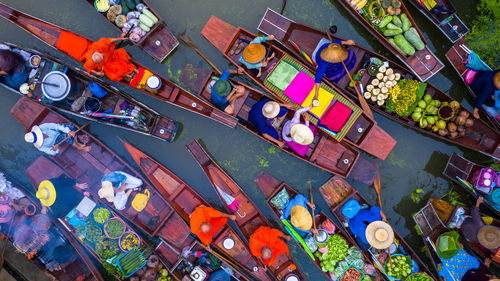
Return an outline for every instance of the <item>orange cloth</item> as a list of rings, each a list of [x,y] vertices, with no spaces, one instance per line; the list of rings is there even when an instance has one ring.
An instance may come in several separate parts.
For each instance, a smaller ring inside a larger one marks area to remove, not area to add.
[[[272,253],[271,259],[262,259],[265,265],[273,265],[276,261],[277,257],[283,254],[289,255],[289,253],[287,244],[281,239],[280,239],[284,234],[278,230],[269,227],[261,226],[254,232],[250,238],[249,243],[250,249],[252,254],[257,258],[261,258],[261,251],[263,247],[267,247],[271,249]]]
[[[228,219],[224,217],[222,217],[223,213],[213,208],[205,206],[198,206],[193,212],[190,217],[190,226],[192,233],[198,236],[202,243],[206,245],[210,244],[214,235],[227,223]],[[208,223],[213,227],[209,233],[201,233],[200,227],[202,223]]]
[[[115,49],[115,42],[111,43],[111,38],[102,38],[91,44],[88,48],[84,56],[85,61],[83,67],[87,72],[91,73],[91,70],[99,71],[103,70],[106,75],[110,80],[119,82],[119,81],[123,80],[123,77],[129,74],[136,69],[136,66],[130,62],[131,57],[129,55],[123,48]],[[103,59],[101,63],[95,63],[92,59],[93,52],[98,52],[103,55]]]
[[[85,38],[79,36],[67,31],[62,30],[60,33],[56,47],[60,50],[66,53],[72,57],[80,61],[83,61],[86,52],[91,42]]]

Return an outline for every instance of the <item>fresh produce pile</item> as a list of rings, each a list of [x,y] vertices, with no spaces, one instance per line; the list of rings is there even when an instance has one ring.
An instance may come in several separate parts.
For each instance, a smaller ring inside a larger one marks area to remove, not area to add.
[[[96,0],[96,8],[100,11],[107,11],[106,15],[108,19],[122,29],[122,32],[126,33],[130,31],[129,39],[135,43],[139,42],[151,29],[159,20],[148,8],[141,0]],[[106,2],[109,8],[105,10],[105,4],[101,4],[101,2]],[[97,7],[97,2],[99,2],[101,6]]]
[[[400,116],[407,116],[411,114],[416,106],[419,100],[423,97],[427,84],[415,80],[409,79],[401,79],[393,88],[389,90],[389,97],[386,104],[387,108],[392,112],[394,112]]]
[[[128,251],[135,247],[139,247],[140,246],[140,242],[139,238],[136,233],[132,232],[127,232],[120,238],[119,243],[120,246],[122,250],[127,251]]]
[[[94,222],[101,225],[107,222],[111,215],[109,209],[105,207],[96,207],[92,212],[92,218]]]
[[[419,273],[414,273],[416,274],[412,274],[405,279],[405,281],[433,281],[433,279],[429,276],[427,274]]]
[[[168,270],[167,270],[159,260],[158,256],[152,255],[147,259],[146,266],[137,271],[129,280],[132,281],[148,280],[155,281],[171,281],[175,280],[173,276],[169,274]]]
[[[93,224],[89,222],[87,222],[85,229],[85,240],[92,245],[96,244],[102,236],[103,234],[102,230],[100,227]]]
[[[118,260],[118,265],[125,277],[131,276],[134,273],[142,267],[146,265],[146,261],[142,254],[138,248],[134,248],[128,252],[122,257]]]
[[[358,281],[363,279],[363,273],[361,272],[356,268],[352,266],[350,266],[346,271],[340,278],[339,281]]]
[[[414,55],[416,50],[421,50],[426,47],[416,29],[412,25],[407,14],[401,12],[401,4],[400,0],[370,0],[369,2],[362,6],[362,13],[366,20],[372,24],[378,31],[382,33],[395,48],[402,54],[406,56],[410,56]]]
[[[101,237],[99,241],[96,245],[95,251],[97,254],[101,259],[106,260],[115,256],[123,252],[119,249],[117,240],[108,239],[108,238]]]
[[[393,255],[392,258],[392,267],[391,267],[389,259],[386,260],[385,266],[385,270],[388,275],[400,280],[404,280],[411,272],[411,257],[407,256],[397,255]]]
[[[114,239],[116,239],[120,237],[125,231],[126,227],[123,221],[118,218],[111,218],[106,224],[104,227],[105,232],[109,238]]]
[[[394,70],[391,68],[387,68],[383,66],[378,67],[378,72],[373,80],[371,80],[370,84],[366,86],[366,90],[364,94],[365,99],[370,99],[374,102],[377,102],[378,106],[383,106],[386,100],[389,96],[389,91],[395,86],[396,86],[401,77],[401,73],[394,73]]]

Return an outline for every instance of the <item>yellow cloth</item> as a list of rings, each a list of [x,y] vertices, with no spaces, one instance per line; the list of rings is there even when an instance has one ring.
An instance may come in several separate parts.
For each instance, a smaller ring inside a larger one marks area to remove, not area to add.
[[[144,74],[139,83],[139,85],[146,85],[146,83],[147,79],[153,75],[154,74],[150,71],[146,69],[144,70]]]
[[[324,89],[320,87],[319,91],[318,98],[320,105],[316,107],[313,107],[309,112],[313,114],[320,119],[324,114],[329,107],[334,97],[331,93]],[[313,89],[309,94],[302,104],[302,107],[305,107],[310,106],[315,95],[315,87],[313,87]]]
[[[305,231],[309,231],[311,228],[313,223],[312,222],[312,217],[308,210],[304,207],[299,205],[295,205],[291,210],[291,221],[292,225],[300,229]]]

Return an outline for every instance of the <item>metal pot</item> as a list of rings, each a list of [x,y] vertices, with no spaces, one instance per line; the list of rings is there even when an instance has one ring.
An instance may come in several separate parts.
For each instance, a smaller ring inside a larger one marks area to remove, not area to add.
[[[162,82],[160,78],[158,76],[152,75],[146,81],[146,86],[148,90],[155,91],[159,90],[162,86]]]
[[[300,281],[300,279],[298,275],[291,273],[287,275],[286,276],[284,279],[284,281]]]
[[[99,112],[97,111],[99,111],[101,107],[101,101],[94,97],[89,97],[85,102],[84,107],[85,111]]]
[[[49,99],[54,101],[58,101],[62,100],[67,97],[69,93],[71,88],[71,84],[70,80],[66,74],[60,71],[52,71],[43,78],[42,82],[46,83],[55,84],[59,86],[55,86],[46,84],[41,84],[42,92],[45,97]]]
[[[318,233],[316,239],[316,243],[318,246],[319,247],[326,247],[329,236],[329,235],[326,231],[322,230],[318,230]]]

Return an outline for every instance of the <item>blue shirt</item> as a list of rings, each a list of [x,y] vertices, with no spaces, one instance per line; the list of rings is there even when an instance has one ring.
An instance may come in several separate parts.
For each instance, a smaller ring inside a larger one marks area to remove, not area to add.
[[[476,96],[474,107],[479,109],[486,101],[492,97],[495,92],[496,88],[493,82],[493,77],[499,70],[494,71],[479,71],[474,78],[474,79],[470,85],[471,89],[472,89]]]
[[[39,125],[39,129],[40,128],[42,133],[48,137],[44,139],[42,145],[38,150],[46,153],[52,156],[56,156],[59,152],[59,148],[55,151],[51,149],[56,143],[58,136],[62,134],[62,133],[67,134],[70,132],[70,128],[67,127],[61,124],[53,123],[46,123]]]
[[[118,188],[119,188],[121,184],[125,182],[127,178],[125,174],[115,171],[113,171],[103,176],[101,182],[106,181],[108,181],[112,183],[113,187]]]
[[[306,197],[301,194],[296,194],[295,198],[291,199],[283,211],[283,213],[280,219],[285,219],[290,222],[290,224],[298,234],[302,237],[306,237],[310,232],[311,231],[306,231],[298,228],[294,226],[291,222],[291,212],[293,207],[296,206],[301,206],[307,209],[310,214],[312,214],[312,209],[307,205],[308,201]],[[317,205],[313,214],[317,214],[322,211],[320,209]]]
[[[326,43],[321,46],[316,53],[315,60],[318,67],[316,71],[315,78],[315,83],[321,83],[322,79],[326,72],[328,65],[332,64],[322,59],[320,55],[322,50],[323,50],[328,47],[331,43],[336,43],[341,44],[341,40],[335,40],[330,43]]]
[[[250,123],[252,123],[257,129],[259,133],[263,134],[267,134],[276,139],[279,140],[279,135],[275,128],[271,124],[271,120],[265,117],[262,112],[263,106],[268,102],[272,100],[268,98],[264,98],[253,105],[249,113],[248,119]],[[282,117],[287,113],[288,109],[281,106],[278,117]]]
[[[223,107],[228,103],[227,96],[221,96],[215,92],[215,83],[213,88],[212,86],[211,100],[212,98],[213,103],[215,103],[219,108],[222,107]],[[220,80],[224,80],[228,81],[230,74],[229,70],[224,70],[222,73],[222,74],[218,81]]]
[[[262,63],[263,62],[253,63],[254,64],[246,62],[243,58],[243,54],[242,54],[239,59],[239,62],[246,66],[249,69],[257,69],[263,66]],[[252,43],[259,44],[263,43],[269,40],[269,37],[267,36],[260,36],[255,38],[248,44],[254,44]]]
[[[8,86],[14,89],[19,90],[20,86],[24,83],[27,82],[29,74],[28,68],[24,65],[23,66],[21,70],[21,71],[13,73],[12,75],[2,75],[4,79],[4,83]]]
[[[369,244],[366,238],[366,234],[365,234],[367,226],[372,222],[381,220],[380,212],[380,208],[376,206],[373,206],[369,209],[363,209],[358,212],[349,222],[349,227],[351,232],[362,241],[366,244]]]

